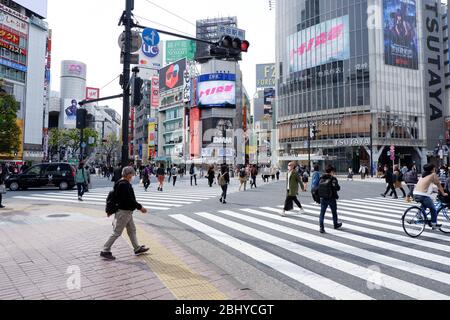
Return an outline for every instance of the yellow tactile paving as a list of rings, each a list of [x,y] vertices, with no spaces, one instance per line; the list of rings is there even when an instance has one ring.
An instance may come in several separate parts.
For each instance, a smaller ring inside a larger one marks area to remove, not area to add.
[[[146,256],[142,256],[143,259],[152,270],[177,299],[182,300],[228,300],[229,298],[212,285],[203,277],[191,271],[187,265],[163,246],[146,232],[138,227],[137,235],[140,242],[148,244],[151,249],[151,255]]]

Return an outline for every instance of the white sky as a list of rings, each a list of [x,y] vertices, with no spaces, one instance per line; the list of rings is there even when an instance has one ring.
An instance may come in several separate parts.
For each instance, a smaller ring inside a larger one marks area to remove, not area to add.
[[[118,27],[118,21],[125,7],[125,0],[82,0],[72,1],[48,0],[48,23],[53,32],[52,57],[52,81],[51,86],[53,91],[60,91],[60,66],[62,60],[78,60],[87,64],[87,86],[101,88],[121,73],[123,67],[120,63],[120,48],[116,42],[124,27]],[[135,7],[134,14],[185,32],[195,36],[195,21],[199,19],[210,18],[221,16],[238,16],[238,27],[247,31],[246,38],[251,44],[248,54],[244,54],[241,66],[244,76],[244,84],[251,98],[256,91],[255,78],[255,65],[259,63],[269,63],[275,61],[275,11],[269,11],[269,0],[194,0],[190,1],[176,0],[165,1],[159,0],[150,0],[153,2],[192,22],[194,25],[189,24],[152,5],[145,0],[135,0]],[[114,95],[122,92],[117,80],[100,92],[102,96]],[[165,30],[172,31],[162,26],[142,19],[138,19],[140,24]],[[105,104],[112,106],[121,114],[121,100],[115,100]],[[163,35],[162,40],[171,38]]]

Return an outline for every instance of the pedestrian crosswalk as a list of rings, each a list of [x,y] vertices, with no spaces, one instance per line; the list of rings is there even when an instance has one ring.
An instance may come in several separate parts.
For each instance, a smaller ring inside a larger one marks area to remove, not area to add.
[[[135,194],[138,201],[140,203],[148,209],[155,211],[166,211],[218,197],[219,193],[218,189],[208,189],[204,188],[190,189],[181,188],[176,190],[172,189],[166,192],[159,192],[155,190],[149,190],[147,193],[140,185],[135,188]],[[112,188],[101,188],[97,189],[92,189],[89,193],[85,193],[83,197],[83,202],[79,202],[77,198],[77,190],[63,192],[57,191],[14,196],[13,199],[32,201],[39,201],[52,203],[71,204],[81,204],[104,207],[106,203],[106,199]]]
[[[223,247],[234,250],[236,256],[244,256],[261,266],[261,270],[268,270],[272,276],[291,282],[310,291],[315,298],[368,300],[377,299],[409,299],[450,300],[450,237],[444,234],[427,230],[420,240],[407,237],[402,229],[401,218],[403,213],[410,205],[401,200],[378,198],[367,199],[345,200],[338,202],[338,214],[344,225],[341,230],[334,230],[330,212],[327,212],[327,234],[320,235],[318,225],[320,206],[314,205],[302,205],[307,213],[302,215],[292,214],[285,218],[281,217],[282,207],[265,207],[241,208],[234,210],[221,210],[217,212],[201,212],[190,215],[177,214],[170,217],[203,235],[205,239],[219,244]]]

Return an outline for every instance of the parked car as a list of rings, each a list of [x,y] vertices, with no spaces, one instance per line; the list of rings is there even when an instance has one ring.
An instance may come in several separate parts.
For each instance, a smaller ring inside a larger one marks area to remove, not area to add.
[[[7,178],[4,185],[12,191],[25,190],[29,188],[56,187],[62,190],[70,190],[74,188],[76,184],[75,181],[76,170],[68,163],[49,163],[45,164],[41,164],[33,166],[23,173],[22,174],[12,175]]]

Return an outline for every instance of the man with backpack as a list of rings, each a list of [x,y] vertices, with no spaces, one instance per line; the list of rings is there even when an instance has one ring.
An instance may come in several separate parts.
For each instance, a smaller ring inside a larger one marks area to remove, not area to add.
[[[300,202],[297,197],[299,192],[299,184],[304,192],[305,190],[301,177],[297,172],[295,163],[292,162],[288,164],[287,183],[286,187],[287,191],[287,194],[283,211],[281,215],[283,217],[285,217],[287,211],[291,211],[293,208],[293,202],[299,207],[299,213],[304,214],[305,212]]]
[[[149,249],[144,246],[139,246],[136,232],[137,232],[133,217],[133,211],[138,210],[145,214],[148,212],[142,205],[137,202],[134,191],[132,186],[132,182],[135,177],[136,173],[133,167],[124,167],[122,174],[123,178],[116,182],[114,189],[107,198],[107,210],[108,216],[115,214],[113,225],[113,233],[109,239],[105,244],[103,250],[100,254],[101,257],[107,260],[117,260],[112,254],[111,249],[116,240],[121,236],[126,227],[127,232],[133,247],[135,255],[140,255],[149,251]],[[111,212],[109,206],[113,200],[116,212]]]
[[[324,219],[325,221],[325,214],[329,206],[333,216],[334,229],[340,229],[343,225],[338,221],[337,206],[337,201],[339,198],[338,193],[341,189],[338,182],[337,178],[335,176],[336,169],[331,165],[327,167],[326,172],[321,178],[319,182],[318,191],[321,203],[320,224],[320,233],[324,234],[325,232]]]
[[[230,182],[230,178],[229,169],[227,165],[223,164],[217,178],[218,184],[221,188],[222,192],[220,200],[221,203],[225,204],[228,202],[226,202],[228,186]]]
[[[197,186],[197,170],[194,164],[191,164],[190,171],[189,171],[191,179],[190,178],[191,182],[191,186],[193,186],[193,180],[195,180],[195,186]]]

